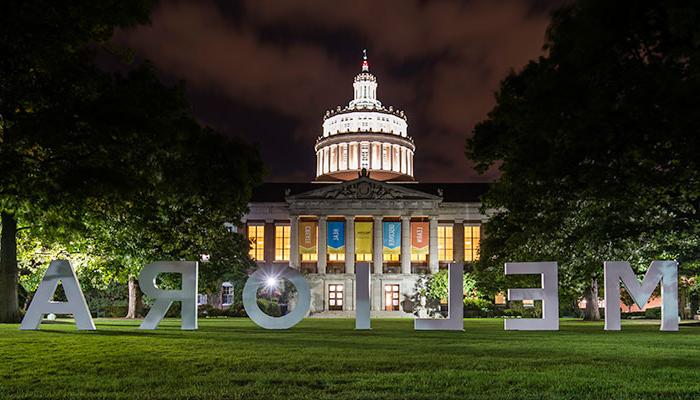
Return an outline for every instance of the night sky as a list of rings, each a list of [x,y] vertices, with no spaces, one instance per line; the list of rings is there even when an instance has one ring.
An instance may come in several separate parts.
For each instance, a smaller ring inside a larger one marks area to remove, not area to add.
[[[268,181],[310,181],[315,175],[314,142],[321,132],[322,117],[326,110],[345,105],[352,98],[352,80],[360,70],[362,49],[367,47],[371,72],[378,77],[378,96],[384,105],[404,110],[408,116],[409,133],[416,141],[415,175],[420,182],[481,181],[493,179],[494,171],[479,177],[463,154],[465,139],[471,134],[474,124],[483,119],[494,104],[494,94],[501,79],[512,69],[518,70],[529,60],[540,56],[550,10],[562,1],[425,1],[407,0],[385,1],[310,1],[255,0],[236,2],[196,1],[163,2],[153,11],[152,24],[116,34],[115,41],[135,49],[138,59],[149,59],[162,71],[164,80],[181,79],[186,82],[194,113],[200,122],[228,135],[241,137],[258,146],[269,169]]]

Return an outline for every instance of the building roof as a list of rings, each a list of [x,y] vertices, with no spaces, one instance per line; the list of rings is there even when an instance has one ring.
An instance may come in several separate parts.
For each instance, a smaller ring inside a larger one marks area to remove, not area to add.
[[[391,183],[391,185],[399,186],[433,195],[440,195],[439,191],[442,190],[442,194],[443,202],[479,202],[482,195],[488,190],[489,183]],[[254,189],[251,202],[255,203],[264,202],[286,202],[285,197],[288,189],[290,195],[294,195],[307,192],[327,186],[332,185],[337,185],[337,183],[281,182],[282,183],[275,182],[273,183],[265,183]]]

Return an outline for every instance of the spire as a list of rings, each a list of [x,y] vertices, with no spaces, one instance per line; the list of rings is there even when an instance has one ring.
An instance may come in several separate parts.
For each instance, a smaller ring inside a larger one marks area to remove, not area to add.
[[[369,66],[367,58],[367,50],[365,49],[363,49],[363,54],[362,71],[365,72],[369,72]]]

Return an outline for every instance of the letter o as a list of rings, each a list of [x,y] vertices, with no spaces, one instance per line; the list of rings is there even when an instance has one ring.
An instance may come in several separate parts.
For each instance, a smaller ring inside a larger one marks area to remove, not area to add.
[[[307,281],[298,271],[287,266],[282,268],[274,267],[260,267],[249,277],[244,287],[243,296],[243,304],[247,314],[251,320],[261,327],[267,329],[287,329],[292,327],[301,321],[306,315],[310,307],[310,288]],[[289,313],[281,317],[273,317],[263,312],[259,307],[257,303],[257,292],[260,287],[265,285],[266,281],[269,277],[273,277],[279,280],[286,279],[296,287],[298,295],[297,304],[295,308]]]

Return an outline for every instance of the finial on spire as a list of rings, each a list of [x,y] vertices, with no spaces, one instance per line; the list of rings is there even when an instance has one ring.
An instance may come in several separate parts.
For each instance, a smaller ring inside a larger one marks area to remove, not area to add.
[[[362,71],[364,72],[368,72],[369,70],[369,65],[367,59],[367,50],[365,49],[363,49],[363,56]]]

